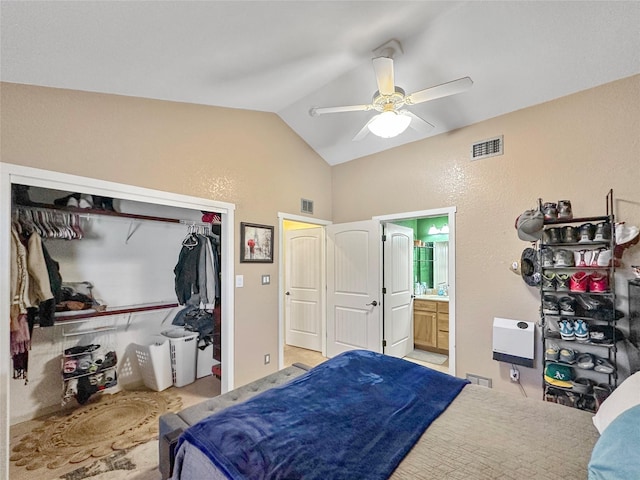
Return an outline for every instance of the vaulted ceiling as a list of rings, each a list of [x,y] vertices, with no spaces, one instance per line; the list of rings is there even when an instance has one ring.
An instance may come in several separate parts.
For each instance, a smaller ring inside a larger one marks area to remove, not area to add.
[[[640,1],[625,1],[179,1],[5,1],[0,2],[1,40],[1,81],[227,107],[274,112],[331,165],[358,158],[619,79],[640,73]],[[377,87],[372,64],[373,50],[393,38],[401,42],[403,54],[394,56],[396,85],[409,93],[469,75],[474,83],[470,91],[409,107],[412,112],[436,126],[427,134],[410,129],[395,138],[382,139],[370,134],[358,142],[351,139],[376,112],[365,111],[309,116],[310,107],[369,104]]]

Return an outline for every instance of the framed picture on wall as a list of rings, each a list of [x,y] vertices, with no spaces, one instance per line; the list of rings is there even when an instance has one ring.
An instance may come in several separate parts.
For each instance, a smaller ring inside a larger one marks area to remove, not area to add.
[[[240,263],[273,263],[273,237],[274,227],[272,226],[247,223],[241,221],[240,226]]]

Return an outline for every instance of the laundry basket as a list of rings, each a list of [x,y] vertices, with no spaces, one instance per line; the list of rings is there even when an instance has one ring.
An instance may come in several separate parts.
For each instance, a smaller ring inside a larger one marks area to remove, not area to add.
[[[173,383],[170,348],[170,342],[168,338],[160,335],[156,335],[149,340],[146,344],[135,344],[135,352],[139,367],[142,374],[144,384],[149,388],[156,391],[161,391],[171,386]]]
[[[197,342],[198,332],[193,332],[181,327],[177,327],[162,332],[162,335],[169,339],[170,353],[173,381],[173,385],[177,387],[181,387],[194,382],[196,377],[196,368]]]

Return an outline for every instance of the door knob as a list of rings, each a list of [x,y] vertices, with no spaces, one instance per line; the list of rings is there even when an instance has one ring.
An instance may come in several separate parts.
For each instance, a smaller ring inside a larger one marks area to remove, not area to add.
[[[290,295],[290,293],[288,290],[286,293],[285,291],[285,295]]]
[[[370,306],[370,305],[375,307],[376,306],[378,305],[378,302],[374,300],[375,301],[370,302],[372,303],[367,303],[366,306]]]

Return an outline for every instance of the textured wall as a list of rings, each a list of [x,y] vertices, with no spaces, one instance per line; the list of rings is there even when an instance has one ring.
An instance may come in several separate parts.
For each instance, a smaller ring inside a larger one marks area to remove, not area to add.
[[[3,83],[1,87],[1,162],[16,164],[233,203],[236,207],[235,235],[239,243],[239,221],[277,226],[277,211],[300,214],[300,198],[313,199],[317,217],[325,219],[331,215],[331,186],[330,167],[274,114],[247,111]],[[277,247],[274,264],[240,264],[236,253],[235,273],[244,275],[244,287],[235,291],[235,312],[236,385],[242,384],[271,372],[277,367],[277,332],[278,318],[277,281],[266,287],[260,285],[260,274],[270,274],[272,279],[278,279]],[[267,367],[263,363],[264,353],[271,353],[272,361]]]
[[[333,222],[344,222],[366,219],[374,216],[451,206],[456,206],[457,374],[474,373],[493,378],[495,388],[517,392],[517,388],[509,383],[509,367],[492,360],[492,323],[495,316],[534,321],[538,320],[539,294],[508,269],[512,261],[519,260],[522,250],[529,245],[519,240],[514,229],[514,220],[523,210],[535,207],[539,196],[547,201],[571,199],[576,216],[605,215],[605,193],[614,188],[616,219],[640,226],[640,75],[609,84],[368,157],[333,167]],[[504,155],[473,162],[469,160],[471,143],[504,134]],[[522,382],[533,397],[540,398],[541,370],[521,368]],[[639,246],[626,252],[620,277],[630,277],[629,264],[640,264]]]

